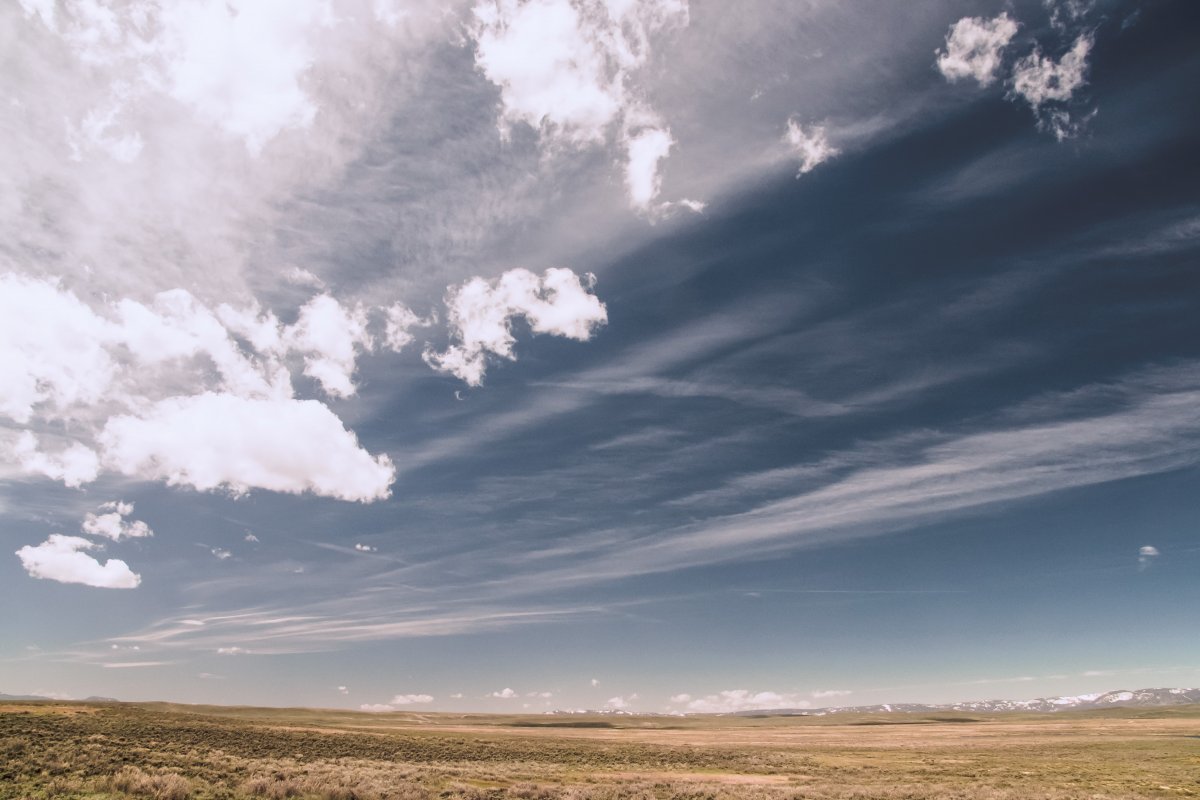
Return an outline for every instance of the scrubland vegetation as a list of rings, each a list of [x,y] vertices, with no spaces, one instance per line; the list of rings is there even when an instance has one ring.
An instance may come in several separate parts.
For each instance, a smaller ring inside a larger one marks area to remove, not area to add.
[[[0,798],[66,798],[174,800],[461,800],[897,800],[986,798],[990,800],[1172,798],[1200,796],[1200,707],[1033,715],[891,715],[884,717],[661,718],[657,717],[576,718],[390,714],[116,704],[0,703]]]

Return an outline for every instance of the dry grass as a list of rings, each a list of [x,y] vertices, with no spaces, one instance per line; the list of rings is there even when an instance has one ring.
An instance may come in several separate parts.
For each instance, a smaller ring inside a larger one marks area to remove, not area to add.
[[[147,798],[151,800],[604,800],[1026,800],[1111,800],[1200,797],[1200,709],[1093,714],[961,716],[953,720],[915,715],[880,718],[596,718],[579,727],[546,726],[547,718],[437,715],[371,715],[328,711],[25,703],[0,706],[0,800]]]

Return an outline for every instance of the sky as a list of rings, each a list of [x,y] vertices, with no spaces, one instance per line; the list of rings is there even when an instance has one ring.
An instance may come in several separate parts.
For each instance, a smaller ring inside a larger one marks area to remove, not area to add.
[[[1184,0],[916,0],[912,3],[660,0],[162,0],[22,0],[0,7],[0,484],[0,693],[414,711],[538,712],[559,709],[693,712],[1049,696],[1127,688],[1200,685],[1200,314],[1200,206],[1199,7]]]

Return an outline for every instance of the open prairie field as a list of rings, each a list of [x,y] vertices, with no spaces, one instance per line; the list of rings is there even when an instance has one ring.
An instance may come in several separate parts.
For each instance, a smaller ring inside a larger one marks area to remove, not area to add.
[[[446,714],[369,714],[322,710],[233,708],[155,704],[0,703],[0,798],[241,798],[349,800],[519,799],[524,800],[775,800],[877,798],[1104,799],[1200,797],[1200,707],[1049,714],[959,714],[809,717],[469,716]]]

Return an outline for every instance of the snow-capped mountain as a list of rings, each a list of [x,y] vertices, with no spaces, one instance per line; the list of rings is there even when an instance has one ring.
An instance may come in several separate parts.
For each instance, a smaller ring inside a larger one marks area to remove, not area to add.
[[[737,712],[736,716],[773,715],[806,715],[819,716],[843,713],[891,713],[904,712],[923,713],[944,711],[995,712],[1049,712],[1118,707],[1157,707],[1200,703],[1200,688],[1149,688],[1136,690],[1118,690],[1099,693],[1020,700],[996,700],[970,701],[947,704],[891,704],[815,709],[775,709]]]

